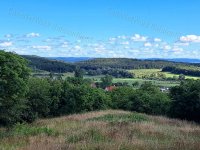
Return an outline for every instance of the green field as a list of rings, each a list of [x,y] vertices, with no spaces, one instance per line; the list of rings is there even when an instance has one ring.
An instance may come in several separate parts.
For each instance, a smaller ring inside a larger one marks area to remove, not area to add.
[[[180,82],[176,81],[164,81],[154,80],[142,79],[138,79],[122,78],[114,78],[113,81],[113,83],[122,82],[126,82],[130,85],[131,85],[135,82],[138,82],[139,84],[140,85],[144,83],[145,82],[150,82],[154,85],[161,87],[171,87],[176,86],[180,84]]]
[[[129,84],[127,85],[132,85],[133,83],[138,82],[139,84],[140,85],[144,83],[145,82],[150,82],[154,85],[161,87],[172,87],[180,84],[180,82],[178,81],[169,81],[153,80],[147,79],[131,78],[113,78],[113,83],[117,83],[118,82],[122,83],[126,82]],[[101,77],[104,77],[104,75],[101,75],[97,76],[84,76],[85,79],[90,79],[94,81],[95,82],[100,82]]]
[[[158,77],[158,78],[163,75],[165,76],[163,77],[169,78],[173,78],[174,76],[178,78],[179,75],[178,74],[174,74],[169,72],[162,72],[162,70],[160,69],[136,69],[132,70],[128,70],[129,72],[134,73],[136,79],[137,78],[143,78],[147,77],[145,78],[154,77]],[[200,77],[189,76],[185,76],[186,79],[193,79],[197,80],[195,79],[200,79]]]

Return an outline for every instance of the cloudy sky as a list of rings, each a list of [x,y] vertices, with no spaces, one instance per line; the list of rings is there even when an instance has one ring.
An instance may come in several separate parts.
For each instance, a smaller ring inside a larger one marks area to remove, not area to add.
[[[200,58],[200,8],[200,1],[196,0],[192,1],[186,0],[111,0],[47,0],[43,1],[39,0],[31,0],[27,1],[23,0],[0,0],[0,16],[1,20],[0,29],[0,49],[8,51],[14,51],[20,54],[45,56],[46,57],[52,56],[69,57],[118,57],[141,58]]]

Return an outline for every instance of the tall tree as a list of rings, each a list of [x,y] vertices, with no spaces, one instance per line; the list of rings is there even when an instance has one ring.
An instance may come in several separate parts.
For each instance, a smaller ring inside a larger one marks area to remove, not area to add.
[[[109,75],[105,75],[107,76],[101,78],[102,83],[101,81],[101,87],[104,88],[108,86],[111,86],[112,84],[113,77]]]
[[[0,124],[3,125],[10,125],[20,120],[22,113],[26,106],[25,94],[26,94],[28,90],[27,86],[27,82],[29,75],[30,71],[28,67],[27,66],[27,61],[21,57],[15,54],[9,52],[1,51],[0,52]]]

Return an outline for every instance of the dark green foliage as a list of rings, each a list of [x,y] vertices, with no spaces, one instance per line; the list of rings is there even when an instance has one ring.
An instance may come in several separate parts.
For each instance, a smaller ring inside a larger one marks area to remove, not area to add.
[[[148,83],[143,84],[140,89],[137,89],[134,95],[132,95],[130,99],[131,99],[131,110],[134,111],[150,114],[159,115],[165,115],[168,113],[170,105],[170,100],[167,94],[166,93],[162,93],[159,88],[155,86],[150,83],[146,82]]]
[[[109,68],[99,69],[99,68],[95,70],[88,69],[90,70],[86,70],[86,74],[89,75],[93,76],[100,75],[110,75],[117,78],[132,78],[134,77],[133,73],[131,73],[125,70],[121,69],[115,69]]]
[[[29,76],[29,68],[27,68],[27,61],[21,57],[15,54],[8,52],[0,51],[0,125],[11,125],[16,122],[21,120],[21,116],[22,112],[26,107],[26,101],[25,94],[27,93],[28,89],[27,84],[27,80]]]
[[[28,98],[28,105],[31,109],[29,110],[34,113],[40,117],[44,117],[48,115],[50,111],[50,105],[51,105],[53,100],[51,99],[51,95],[50,90],[51,88],[50,84],[47,79],[34,78],[30,78],[28,83],[29,87],[29,92],[27,96]]]
[[[200,119],[200,80],[192,81],[194,80],[188,80],[183,82],[182,82],[180,86],[173,87],[170,92],[170,95],[172,99],[172,105],[171,110],[170,112],[172,117],[175,117],[183,119],[198,121],[199,123]]]
[[[196,76],[200,76],[200,67],[198,65],[194,65],[195,64],[191,65],[183,65],[171,66],[167,66],[162,69],[163,72],[169,72],[177,74],[187,75]]]
[[[139,89],[133,89],[130,87],[124,87],[118,88],[110,93],[112,98],[112,104],[113,108],[117,109],[121,109],[135,111],[149,114],[160,115],[166,115],[168,112],[170,105],[170,100],[167,94],[160,91],[158,87],[156,87],[150,83],[146,82],[148,83],[143,84]]]
[[[74,76],[77,78],[83,78],[83,74],[84,74],[83,70],[78,67],[76,67]]]
[[[113,68],[118,69],[160,69],[167,66],[173,66],[177,64],[181,64],[182,63],[168,62],[170,61],[152,60],[140,60],[136,59],[120,58],[95,58],[97,59],[88,60],[76,63],[78,65],[82,68],[86,70],[90,70],[105,69]]]
[[[109,75],[105,75],[107,76],[101,78],[101,86],[103,89],[107,87],[107,86],[111,86],[112,84],[113,77]]]
[[[63,83],[63,81],[61,80],[54,80],[50,81],[50,93],[51,103],[49,107],[50,111],[50,115],[53,116],[57,116],[59,114],[58,111],[60,100],[62,97],[63,87],[62,89]]]
[[[64,84],[62,97],[61,99],[60,106],[58,110],[60,113],[61,114],[66,114],[80,112],[90,111],[94,110],[98,110],[107,108],[110,104],[110,99],[108,95],[101,89],[96,89],[84,84],[79,86],[70,84],[66,82]]]
[[[118,109],[129,110],[131,109],[131,104],[130,97],[135,94],[135,90],[130,87],[121,87],[117,88],[110,93],[112,100],[112,106],[114,109]]]

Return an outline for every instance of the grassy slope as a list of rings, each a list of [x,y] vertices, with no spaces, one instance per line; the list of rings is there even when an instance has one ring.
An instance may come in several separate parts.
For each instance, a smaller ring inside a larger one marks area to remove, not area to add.
[[[178,74],[174,74],[169,72],[161,72],[161,69],[135,69],[131,70],[127,70],[130,72],[134,73],[136,77],[136,78],[140,78],[145,75],[149,75],[158,73],[162,73],[166,75],[166,77],[171,77],[175,76],[178,77],[179,75]],[[200,79],[200,77],[186,76],[185,75],[186,79]]]
[[[162,117],[149,116],[142,114],[113,110],[103,111],[93,112],[49,119],[41,119],[30,125],[25,125],[17,127],[11,134],[5,134],[8,132],[3,133],[3,128],[0,137],[0,149],[24,149],[32,150],[36,149],[40,150],[66,149],[86,149],[84,150],[103,149],[116,150],[118,149],[125,150],[133,149],[144,150],[148,149],[152,150],[156,149],[193,150],[191,149],[197,150],[200,146],[200,126],[195,124]]]

